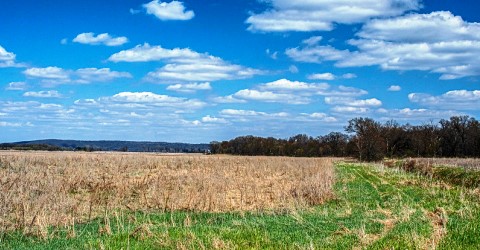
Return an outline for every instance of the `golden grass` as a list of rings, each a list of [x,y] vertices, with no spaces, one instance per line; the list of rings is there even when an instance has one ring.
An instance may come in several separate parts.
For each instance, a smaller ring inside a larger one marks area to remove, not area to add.
[[[171,156],[141,153],[88,153],[66,152],[30,152],[0,151],[0,230],[22,229],[26,232],[34,230],[41,234],[49,225],[62,225],[69,226],[99,216],[103,216],[114,210],[183,210],[216,212],[237,211],[282,210],[320,204],[332,196],[332,188],[334,181],[333,159],[327,158],[246,157],[225,156],[181,155]]]

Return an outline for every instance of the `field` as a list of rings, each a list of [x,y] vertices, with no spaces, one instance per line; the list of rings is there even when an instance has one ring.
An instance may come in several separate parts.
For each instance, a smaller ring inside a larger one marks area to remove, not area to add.
[[[478,188],[455,185],[434,178],[378,164],[345,163],[337,159],[265,157],[206,156],[103,153],[32,153],[0,151],[0,182],[2,191],[0,195],[1,249],[249,249],[363,249],[477,249],[480,245],[480,192]]]

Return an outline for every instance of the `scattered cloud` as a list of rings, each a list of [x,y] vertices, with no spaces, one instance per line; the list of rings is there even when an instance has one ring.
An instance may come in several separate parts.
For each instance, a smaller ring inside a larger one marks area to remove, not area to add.
[[[221,111],[220,112],[221,115],[227,117],[234,117],[232,118],[239,117],[271,117],[269,118],[275,117],[280,118],[284,118],[289,116],[289,114],[285,112],[273,113],[262,112],[251,110],[247,110],[229,109],[225,109]]]
[[[205,82],[207,83],[199,83],[181,84],[177,84],[168,86],[167,89],[168,90],[179,92],[189,93],[193,93],[200,90],[211,90],[212,88],[209,82]]]
[[[442,110],[448,109],[467,110],[478,110],[478,107],[480,107],[480,90],[452,90],[438,96],[422,93],[412,93],[408,95],[409,100],[414,103],[424,106]]]
[[[325,97],[325,103],[329,104],[330,105],[340,105],[358,107],[378,107],[382,105],[381,101],[375,98],[368,99],[362,100],[357,100],[352,98],[346,97]]]
[[[336,76],[331,73],[318,73],[316,74],[311,74],[307,76],[308,79],[313,80],[332,80],[336,79]]]
[[[220,123],[225,124],[223,123],[228,123],[226,119],[222,118],[213,117],[209,115],[208,115],[204,117],[200,120],[204,123]]]
[[[239,91],[232,96],[239,99],[267,102],[285,103],[292,104],[307,104],[311,102],[310,99],[302,96],[290,94],[280,93],[276,93],[269,91],[263,91],[246,89]]]
[[[315,121],[320,121],[329,123],[333,122],[337,122],[338,121],[337,118],[336,118],[325,113],[315,112],[317,113],[312,113],[310,114],[306,113],[302,113],[301,115]]]
[[[111,69],[107,68],[103,68],[99,69],[95,68],[84,68],[76,70],[73,74],[73,75],[79,78],[75,81],[77,82],[86,84],[94,82],[108,82],[121,78],[132,78],[132,75],[130,73],[126,72],[111,71]]]
[[[26,92],[22,95],[25,97],[45,98],[59,98],[63,96],[57,91],[53,90],[48,90],[50,91],[45,91],[31,92],[33,91]]]
[[[382,109],[378,109],[376,112],[376,116],[378,116],[378,120],[383,121],[388,121],[393,119],[399,121],[407,122],[411,124],[414,123],[423,123],[433,119],[443,119],[454,116],[463,115],[463,113],[457,111],[447,110],[418,109],[404,108],[402,109],[388,109],[390,110]]]
[[[401,86],[397,85],[391,85],[388,89],[388,91],[395,92],[399,91],[401,90]]]
[[[178,48],[172,49],[166,49],[159,46],[151,46],[147,43],[143,45],[138,45],[132,49],[121,51],[110,56],[109,60],[113,62],[138,62],[161,61],[167,62],[166,65],[158,69],[147,74],[146,79],[151,82],[166,83],[172,83],[180,81],[187,82],[209,82],[221,80],[228,80],[249,78],[255,75],[264,74],[264,71],[250,68],[239,65],[229,63],[218,57],[212,56],[206,53],[198,53],[188,48],[182,49]]]
[[[143,7],[147,14],[153,15],[159,19],[163,21],[174,20],[189,20],[195,17],[194,11],[190,10],[186,11],[186,9],[183,3],[178,1],[173,1],[169,3],[165,2],[161,2],[160,0],[155,0],[143,5]]]
[[[10,52],[8,52],[5,48],[0,45],[0,68],[11,67],[22,67],[23,65],[15,62],[16,56],[14,53]]]
[[[60,43],[63,45],[69,44],[68,43],[68,39],[66,38],[62,38],[64,39],[61,39]]]
[[[313,36],[309,38],[302,41],[303,44],[305,44],[309,46],[313,46],[319,43],[323,38],[322,36]]]
[[[297,81],[292,81],[285,79],[280,79],[275,81],[257,85],[250,89],[243,89],[229,96],[213,98],[216,103],[237,103],[249,101],[255,101],[277,103],[296,104],[294,105],[304,104],[308,104],[314,101],[313,97],[317,96],[338,97],[344,97],[342,98],[364,95],[368,93],[364,90],[351,87],[341,86],[333,87],[326,83],[308,83]]]
[[[53,67],[49,66],[51,67],[41,68],[29,68],[22,72],[28,77],[35,78],[47,79],[51,80],[68,81],[69,79],[69,73],[65,70],[61,68],[57,67]]]
[[[343,74],[342,77],[344,79],[352,79],[357,78],[357,75],[352,73],[345,73],[347,74]]]
[[[88,84],[94,82],[107,82],[112,81],[116,79],[123,78],[131,78],[132,76],[130,73],[126,72],[111,71],[109,68],[104,68],[100,69],[94,68],[84,68],[76,70],[67,70],[57,67],[51,67],[39,68],[30,68],[23,71],[24,75],[30,78],[40,79],[42,83],[46,85],[51,86],[62,84]]]
[[[427,71],[441,74],[440,80],[450,80],[470,76],[480,75],[480,24],[466,22],[459,16],[455,16],[447,10],[428,14],[410,14],[399,17],[383,19],[369,20],[355,36],[359,37],[348,41],[349,45],[356,47],[357,51],[339,50],[329,45],[309,45],[285,50],[286,54],[295,61],[301,62],[320,63],[324,61],[335,61],[336,67],[357,67],[378,65],[385,70],[416,70]]]
[[[216,97],[212,98],[212,101],[216,103],[244,103],[248,102],[246,100],[240,99],[237,98],[232,95],[227,95],[229,96],[224,96]]]
[[[113,37],[107,33],[105,33],[99,34],[95,36],[95,34],[91,32],[87,33],[82,33],[76,36],[73,40],[73,42],[84,44],[95,45],[117,46],[123,45],[129,41],[126,37]],[[64,39],[63,41],[62,39],[62,45],[66,43],[63,43]]]
[[[271,58],[275,60],[279,59],[278,58],[278,51],[271,52],[270,49],[266,49],[266,54]]]
[[[291,65],[289,68],[289,72],[295,74],[299,72],[298,66],[297,68],[295,65]]]
[[[6,88],[6,90],[13,90],[11,91],[16,90],[21,91],[27,89],[28,86],[27,85],[25,82],[10,82]]]
[[[373,0],[355,1],[311,0],[298,0],[294,1],[288,0],[270,0],[262,2],[268,3],[269,9],[259,14],[252,14],[245,22],[249,24],[248,31],[276,32],[297,31],[327,31],[334,30],[334,23],[345,24],[351,24],[364,22],[375,17],[387,17],[400,15],[407,11],[420,9],[421,5],[418,0]]]

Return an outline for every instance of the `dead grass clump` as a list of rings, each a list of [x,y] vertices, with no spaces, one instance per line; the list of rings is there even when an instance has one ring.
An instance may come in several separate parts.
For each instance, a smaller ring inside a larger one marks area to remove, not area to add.
[[[68,226],[100,216],[106,216],[113,210],[158,210],[162,211],[179,210],[216,212],[234,211],[281,210],[319,204],[332,196],[332,188],[334,181],[333,159],[307,158],[211,156],[196,155],[170,156],[151,154],[111,153],[34,152],[25,152],[3,151],[0,155],[0,230],[12,230],[19,229],[30,231],[35,229],[37,234],[44,234],[46,227],[52,225]],[[101,233],[109,234],[110,226],[107,220]]]

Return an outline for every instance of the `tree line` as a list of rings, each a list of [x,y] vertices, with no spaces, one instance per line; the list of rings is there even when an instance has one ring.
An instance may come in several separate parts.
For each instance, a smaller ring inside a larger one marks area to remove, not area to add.
[[[349,121],[345,128],[345,133],[339,132],[333,132],[323,136],[314,137],[303,134],[296,135],[287,139],[266,138],[253,136],[243,136],[227,141],[211,143],[211,153],[216,154],[284,156],[307,157],[322,157],[326,156],[347,157],[354,157],[362,161],[373,161],[380,160],[386,157],[392,158],[411,157],[480,157],[480,123],[475,118],[467,116],[454,116],[449,119],[443,119],[436,123],[432,122],[420,125],[400,124],[393,120],[382,123],[369,118],[355,118]]]

